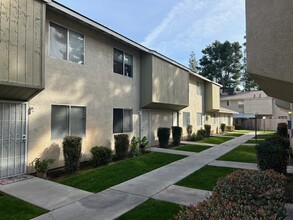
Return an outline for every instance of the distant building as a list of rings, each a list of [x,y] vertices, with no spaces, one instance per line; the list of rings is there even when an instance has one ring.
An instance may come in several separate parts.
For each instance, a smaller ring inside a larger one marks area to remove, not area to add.
[[[243,92],[237,94],[221,96],[220,106],[240,113],[234,115],[234,124],[241,125],[247,128],[251,128],[251,126],[247,127],[244,121],[247,121],[247,119],[255,118],[255,114],[258,119],[279,119],[274,121],[274,122],[271,126],[276,128],[276,123],[286,121],[288,118],[288,113],[275,105],[276,100],[268,95],[263,91],[259,91],[255,91]]]

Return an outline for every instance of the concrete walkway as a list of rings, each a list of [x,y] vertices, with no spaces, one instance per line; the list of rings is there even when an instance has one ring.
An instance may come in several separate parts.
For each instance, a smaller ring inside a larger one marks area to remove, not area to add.
[[[64,220],[69,219],[73,220],[82,219],[99,219],[103,220],[110,219],[114,219],[144,202],[150,198],[173,202],[174,203],[187,205],[191,203],[194,204],[205,199],[210,193],[205,191],[176,186],[174,184],[199,169],[208,164],[212,165],[217,163],[216,159],[230,151],[253,137],[254,133],[241,136],[211,148],[199,153],[185,152],[181,151],[181,154],[189,157],[184,158],[140,176],[112,187],[99,193],[94,194],[75,189],[73,192],[71,187],[64,186],[51,182],[34,178],[29,182],[24,181],[8,185],[0,186],[0,191],[2,191],[52,211],[36,218],[37,220],[46,219],[57,219]],[[161,149],[157,151],[168,153],[174,153],[179,154],[180,151],[167,149]],[[34,187],[34,185],[39,185],[39,187]]]

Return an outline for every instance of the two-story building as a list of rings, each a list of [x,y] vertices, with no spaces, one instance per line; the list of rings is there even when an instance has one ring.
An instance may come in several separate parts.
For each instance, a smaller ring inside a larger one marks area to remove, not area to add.
[[[234,125],[240,125],[244,128],[249,129],[254,129],[255,122],[254,120],[256,116],[259,120],[266,119],[267,123],[266,127],[270,130],[276,129],[278,123],[282,122],[286,122],[288,118],[288,113],[280,108],[276,105],[276,101],[273,97],[267,96],[265,92],[261,90],[257,91],[253,91],[243,92],[237,93],[233,95],[222,95],[220,103],[221,107],[228,108],[239,113],[234,115]],[[258,128],[264,129],[262,120],[258,122],[259,125]]]
[[[82,137],[82,160],[89,159],[91,147],[98,145],[114,148],[114,134],[125,133],[131,136],[146,136],[152,145],[157,141],[156,133],[158,127],[170,127],[174,125],[184,125],[185,111],[190,113],[188,124],[192,124],[197,129],[203,126],[203,118],[210,114],[215,118],[213,126],[219,126],[221,116],[225,120],[230,113],[220,110],[219,91],[220,85],[192,72],[188,68],[111,30],[54,1],[46,0],[32,0],[22,1],[2,1],[0,15],[0,46],[1,50],[0,63],[0,178],[33,171],[33,163],[36,158],[55,158],[54,167],[63,166],[62,139],[67,135],[77,135]]]

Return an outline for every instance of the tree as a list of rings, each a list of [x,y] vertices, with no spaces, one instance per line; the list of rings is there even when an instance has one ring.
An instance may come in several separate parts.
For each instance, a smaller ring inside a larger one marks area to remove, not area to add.
[[[189,66],[190,70],[191,70],[196,73],[198,73],[198,62],[195,55],[194,51],[192,51],[190,55],[189,62]]]
[[[243,66],[241,62],[242,56],[241,46],[238,42],[230,43],[228,40],[223,43],[219,42],[220,41],[216,41],[208,46],[203,50],[202,49],[203,56],[200,60],[200,74],[205,77],[209,79],[222,85],[225,92],[229,89],[235,89],[240,84],[240,80],[241,73]]]
[[[244,50],[243,63],[243,69],[241,79],[240,79],[242,84],[244,88],[243,90],[245,91],[258,90],[260,89],[258,84],[252,79],[251,78],[248,74],[247,69],[247,59],[246,54],[247,56],[246,49],[246,42],[244,42],[243,45]],[[246,36],[243,38],[246,39]]]

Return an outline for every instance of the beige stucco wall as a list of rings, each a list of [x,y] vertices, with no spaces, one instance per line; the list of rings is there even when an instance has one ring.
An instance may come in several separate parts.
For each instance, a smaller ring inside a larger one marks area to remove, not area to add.
[[[207,112],[212,111],[219,111],[220,107],[220,87],[216,85],[211,82],[205,82],[205,102],[206,110]]]
[[[204,127],[202,126],[197,126],[197,113],[201,113],[205,114],[205,110],[204,108],[205,102],[204,98],[205,96],[204,81],[197,77],[192,75],[190,75],[189,82],[189,106],[183,109],[179,112],[179,124],[183,129],[183,135],[186,136],[187,134],[187,127],[183,127],[183,112],[190,112],[190,124],[191,124],[193,128],[193,132],[195,132],[199,129]],[[202,86],[202,91],[203,91],[202,95],[198,95],[197,92],[197,85],[198,81]]]
[[[188,106],[188,89],[189,73],[185,70],[152,54],[142,54],[141,59],[142,59],[141,66],[142,81],[141,82],[141,107],[145,108],[168,109],[177,110],[177,111],[187,106]]]
[[[155,145],[158,144],[157,131],[159,127],[166,127],[171,129],[171,128],[173,125],[173,111],[167,110],[157,110],[153,109],[152,111],[151,109],[151,131],[150,129],[151,135],[151,142],[150,140],[151,145]],[[171,134],[170,136],[170,142],[171,140]],[[171,131],[170,129],[170,133],[172,133]]]
[[[226,101],[228,100],[224,100],[220,101],[221,108],[222,107],[235,111],[240,113],[244,113],[244,108],[240,108],[242,107],[239,108],[239,104],[240,101],[243,105],[244,101],[242,100],[232,100]]]
[[[89,158],[89,149],[95,145],[113,147],[113,108],[131,108],[133,111],[133,132],[129,133],[130,139],[132,135],[138,136],[139,124],[139,100],[140,93],[139,89],[140,79],[140,56],[139,52],[133,48],[122,43],[114,40],[109,37],[88,28],[51,11],[48,11],[48,18],[46,26],[46,50],[45,54],[46,78],[46,89],[29,102],[29,106],[34,108],[33,112],[29,115],[29,126],[28,163],[30,163],[37,157],[44,157],[56,159],[55,166],[62,165],[62,139],[54,140],[51,139],[51,104],[61,104],[82,106],[86,106],[86,134],[83,140],[83,159]],[[48,37],[49,21],[55,22],[84,35],[85,37],[85,64],[81,65],[52,57],[48,56]],[[133,55],[133,78],[120,75],[113,72],[113,48],[117,48]]]
[[[293,102],[293,97],[289,91],[292,91],[293,77],[293,47],[291,46],[293,41],[293,27],[292,23],[293,17],[293,4],[292,0],[257,0],[246,0],[246,28],[247,50],[247,70],[252,77],[269,96],[275,97],[289,102]]]
[[[269,98],[257,99],[244,100],[244,112],[247,114],[254,114],[256,113],[264,115],[272,115],[273,113],[272,98],[268,97]]]

